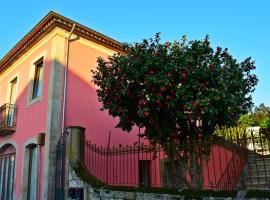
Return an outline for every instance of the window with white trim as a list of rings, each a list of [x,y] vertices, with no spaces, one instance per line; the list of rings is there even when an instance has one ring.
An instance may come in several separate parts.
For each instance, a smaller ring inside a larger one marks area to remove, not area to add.
[[[33,80],[32,92],[31,99],[32,100],[36,99],[36,98],[41,96],[42,85],[43,73],[43,58],[41,59],[35,63],[34,75]]]
[[[12,200],[13,198],[14,181],[15,161],[16,150],[15,149],[12,145],[7,145],[1,149],[0,152],[0,199],[3,200]]]
[[[37,198],[37,146],[33,144],[32,144],[27,147],[28,151],[28,155],[29,157],[28,161],[28,165],[27,190],[27,200],[36,200]]]

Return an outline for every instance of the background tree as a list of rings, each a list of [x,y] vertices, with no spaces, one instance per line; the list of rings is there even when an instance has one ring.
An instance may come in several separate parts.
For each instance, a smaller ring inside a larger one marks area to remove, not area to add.
[[[238,119],[238,124],[244,127],[260,126],[262,128],[266,128],[270,127],[270,107],[266,106],[262,103],[258,106],[257,106],[247,114],[240,116],[239,121]]]
[[[109,114],[120,119],[117,126],[125,131],[130,131],[134,125],[145,128],[145,132],[141,136],[145,137],[150,140],[152,144],[161,144],[171,160],[179,159],[189,164],[191,184],[182,176],[182,184],[198,186],[202,184],[202,162],[195,157],[202,154],[208,155],[209,151],[194,147],[198,139],[203,140],[212,135],[216,125],[222,126],[226,125],[230,126],[234,124],[241,114],[246,114],[252,105],[251,95],[258,80],[252,72],[255,68],[254,62],[249,57],[240,63],[225,49],[219,47],[214,50],[210,45],[208,37],[201,40],[194,40],[187,42],[184,36],[181,42],[161,43],[158,33],[154,39],[145,40],[141,42],[125,46],[125,54],[115,54],[106,60],[98,58],[97,70],[93,72],[93,82],[100,87],[97,91],[99,100],[102,104],[102,109],[108,110]],[[184,155],[181,147],[188,142],[194,146],[185,150]]]

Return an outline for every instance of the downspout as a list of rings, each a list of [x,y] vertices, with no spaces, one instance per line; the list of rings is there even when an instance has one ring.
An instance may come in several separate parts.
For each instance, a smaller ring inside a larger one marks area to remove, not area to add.
[[[74,23],[67,39],[66,54],[66,65],[64,73],[64,82],[63,95],[63,99],[62,116],[62,124],[61,128],[62,136],[62,140],[64,139],[65,125],[65,121],[66,105],[66,99],[67,83],[68,69],[69,53],[69,49],[70,39],[75,28],[75,24]]]
[[[67,84],[68,69],[69,53],[69,46],[71,37],[73,32],[75,28],[75,24],[73,24],[72,28],[67,38],[66,55],[66,66],[64,69],[64,79],[63,92],[63,96],[62,113],[62,117],[61,134],[62,144],[64,144],[65,140],[65,122],[66,106],[66,102]],[[64,164],[67,161],[62,159],[64,158],[62,156],[61,163],[61,169],[65,168],[66,173],[61,175],[65,178],[64,179],[65,181],[67,176],[68,177],[67,173],[68,174],[69,173],[67,169]],[[64,198],[67,194],[66,186],[64,188]],[[61,184],[66,185],[66,181]],[[65,147],[65,145],[61,146],[64,147]],[[66,151],[64,148],[63,151]]]

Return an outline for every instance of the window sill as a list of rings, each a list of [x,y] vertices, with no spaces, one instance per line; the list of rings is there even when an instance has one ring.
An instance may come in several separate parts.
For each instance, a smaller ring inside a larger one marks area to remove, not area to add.
[[[28,101],[27,106],[28,107],[29,107],[38,102],[41,102],[41,96],[37,97],[33,99]]]

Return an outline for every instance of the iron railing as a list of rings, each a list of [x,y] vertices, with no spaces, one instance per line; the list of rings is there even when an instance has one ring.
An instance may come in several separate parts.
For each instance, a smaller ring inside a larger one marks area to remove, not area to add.
[[[242,130],[237,132],[227,132],[229,137],[214,136],[210,140],[197,142],[196,144],[184,143],[177,147],[179,156],[173,161],[169,159],[166,147],[150,143],[141,143],[138,141],[131,145],[120,145],[112,148],[99,146],[88,141],[85,142],[85,157],[84,164],[90,174],[99,180],[109,185],[128,186],[174,187],[181,188],[186,183],[190,187],[198,187],[203,189],[230,190],[250,188],[263,189],[269,189],[270,171],[269,140],[259,132],[257,133]],[[188,157],[184,156],[187,152],[193,152]]]
[[[1,131],[15,130],[16,126],[17,109],[17,105],[13,104],[11,104],[7,103],[0,107],[0,131],[3,130]]]

